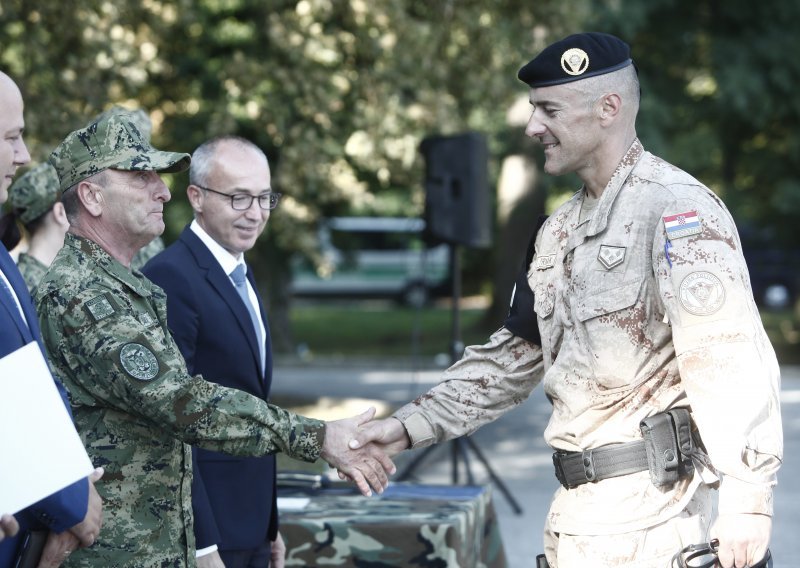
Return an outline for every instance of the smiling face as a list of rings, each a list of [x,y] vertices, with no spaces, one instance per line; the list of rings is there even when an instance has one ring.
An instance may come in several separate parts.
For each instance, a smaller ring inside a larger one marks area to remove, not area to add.
[[[530,100],[533,110],[525,131],[527,136],[538,138],[544,147],[546,160],[544,168],[546,173],[557,176],[575,171],[579,175],[585,170],[594,166],[597,151],[601,144],[603,132],[596,107],[584,92],[574,88],[572,83],[547,87],[535,88],[530,89]]]
[[[265,157],[256,149],[234,141],[225,141],[218,144],[213,155],[207,177],[202,185],[225,194],[221,195],[210,191],[206,191],[195,185],[190,185],[187,193],[194,209],[197,222],[212,238],[235,257],[251,249],[265,228],[271,212],[260,208],[257,198],[253,201],[248,209],[241,211],[233,209],[229,195],[240,194],[258,196],[270,191],[271,185],[271,175],[269,165]]]
[[[18,168],[30,162],[30,157],[22,136],[24,125],[22,96],[16,84],[4,73],[0,72],[0,123],[0,205],[8,199],[8,189],[12,182]]]

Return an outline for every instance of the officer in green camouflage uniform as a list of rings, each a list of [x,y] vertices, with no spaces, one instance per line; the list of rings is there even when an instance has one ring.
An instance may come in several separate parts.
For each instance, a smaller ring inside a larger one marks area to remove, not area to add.
[[[28,250],[20,253],[17,261],[18,267],[29,289],[33,291],[46,272],[50,263],[63,244],[64,236],[68,228],[68,223],[60,199],[59,180],[54,168],[48,163],[43,163],[31,169],[15,181],[9,190],[9,204],[12,214],[25,228],[28,234]]]
[[[369,484],[380,492],[386,485],[386,472],[395,468],[382,454],[348,452],[346,442],[359,423],[375,414],[371,410],[356,418],[325,423],[275,407],[245,393],[190,376],[181,355],[167,328],[165,293],[129,266],[135,251],[163,230],[163,205],[170,193],[156,172],[177,172],[187,168],[189,155],[154,150],[125,113],[121,111],[70,134],[52,154],[71,228],[64,245],[36,292],[43,337],[54,371],[69,389],[76,426],[94,464],[105,467],[105,476],[97,488],[106,503],[103,529],[93,547],[76,551],[65,565],[110,567],[195,566],[195,557],[190,488],[192,475],[190,444],[235,455],[260,455],[281,451],[298,460],[313,461],[320,457],[355,474],[361,491],[369,495]]]
[[[99,121],[113,114],[123,112],[128,113],[127,115],[145,139],[151,141],[152,125],[150,117],[144,109],[138,109],[130,111],[124,107],[115,105],[97,116],[93,121]],[[165,248],[164,242],[160,236],[156,236],[147,244],[138,250],[131,262],[131,269],[140,270],[148,261]]]

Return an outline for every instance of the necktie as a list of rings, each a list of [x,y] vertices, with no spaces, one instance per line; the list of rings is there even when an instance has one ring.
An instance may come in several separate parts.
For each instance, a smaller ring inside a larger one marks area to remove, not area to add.
[[[258,341],[261,370],[263,374],[265,362],[264,339],[261,330],[260,321],[254,307],[251,302],[249,297],[244,264],[238,264],[234,270],[229,274],[232,280],[238,293],[249,313],[256,335]]]

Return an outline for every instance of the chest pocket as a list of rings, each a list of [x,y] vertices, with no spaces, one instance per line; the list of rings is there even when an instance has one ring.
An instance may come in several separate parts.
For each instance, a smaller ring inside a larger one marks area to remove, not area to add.
[[[548,319],[552,314],[555,302],[555,286],[552,281],[552,277],[555,270],[553,267],[543,270],[536,269],[536,258],[528,271],[528,283],[530,288],[534,293],[534,311],[539,318]]]
[[[595,387],[600,392],[630,389],[649,376],[653,363],[651,355],[652,347],[646,336],[646,311],[638,300],[642,293],[643,279],[624,282],[617,287],[576,299],[573,315],[580,324],[577,330],[579,338],[590,354],[596,383]]]

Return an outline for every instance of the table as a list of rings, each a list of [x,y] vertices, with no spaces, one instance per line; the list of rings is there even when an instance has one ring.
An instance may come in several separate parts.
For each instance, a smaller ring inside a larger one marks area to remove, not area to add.
[[[457,568],[506,568],[506,559],[498,523],[492,502],[490,486],[451,486],[392,483],[383,495],[366,498],[350,487],[309,490],[279,488],[280,530],[287,547],[286,566],[376,568],[402,567]]]

